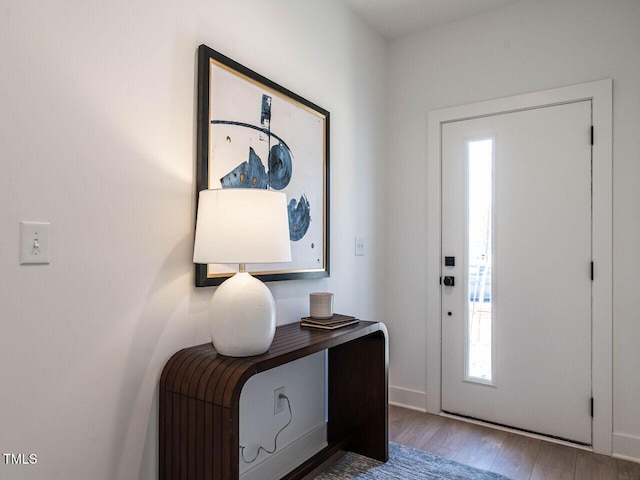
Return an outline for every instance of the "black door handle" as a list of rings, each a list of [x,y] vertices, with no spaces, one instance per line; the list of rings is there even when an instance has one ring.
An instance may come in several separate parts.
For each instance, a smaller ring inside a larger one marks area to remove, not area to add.
[[[445,286],[454,286],[455,284],[455,278],[452,276],[445,276],[443,282]]]

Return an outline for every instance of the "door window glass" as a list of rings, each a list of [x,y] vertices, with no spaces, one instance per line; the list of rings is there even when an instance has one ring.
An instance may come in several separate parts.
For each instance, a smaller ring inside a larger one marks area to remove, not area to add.
[[[467,153],[468,175],[468,223],[467,227],[468,235],[468,310],[466,334],[466,380],[492,383],[492,319],[491,296],[492,244],[492,228],[493,146],[494,142],[492,138],[469,141]]]

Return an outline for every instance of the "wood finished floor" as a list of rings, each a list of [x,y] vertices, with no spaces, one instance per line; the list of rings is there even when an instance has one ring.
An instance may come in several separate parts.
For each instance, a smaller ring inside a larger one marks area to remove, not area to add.
[[[514,480],[640,480],[640,464],[625,461],[573,448],[444,417],[417,412],[389,405],[389,441],[432,452],[464,464],[499,473]]]

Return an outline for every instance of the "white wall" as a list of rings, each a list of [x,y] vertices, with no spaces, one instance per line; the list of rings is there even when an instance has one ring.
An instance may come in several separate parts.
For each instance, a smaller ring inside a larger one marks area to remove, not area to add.
[[[308,312],[308,293],[319,289],[335,292],[335,310],[378,321],[382,300],[376,278],[384,209],[379,170],[385,151],[385,44],[338,2],[302,0],[79,1],[3,0],[0,10],[0,276],[0,453],[37,454],[37,465],[9,466],[0,461],[0,477],[28,479],[157,479],[157,384],[163,364],[175,350],[207,341],[207,308],[212,289],[195,289],[191,259],[194,222],[196,48],[206,44],[331,111],[331,279],[270,283],[277,301],[280,324],[293,322]],[[52,222],[51,264],[47,266],[18,266],[18,226],[20,220]],[[355,235],[366,237],[368,254],[364,257],[353,256]]]
[[[325,376],[325,352],[319,352],[313,355],[299,359],[291,363],[251,377],[245,385],[240,396],[240,445],[245,447],[240,456],[240,472],[242,480],[257,480],[278,479],[299,464],[301,458],[308,458],[326,446],[327,425],[325,421],[325,386],[323,380]],[[284,387],[284,392],[288,400],[284,400],[284,410],[274,415],[274,390]],[[271,455],[262,450],[273,451],[277,445],[276,452]]]
[[[385,315],[390,336],[390,380],[393,398],[410,401],[417,407],[425,406],[427,361],[425,312],[428,302],[438,302],[438,292],[426,291],[426,277],[440,273],[425,271],[429,224],[426,217],[427,112],[436,109],[613,77],[614,91],[614,367],[614,453],[640,459],[640,391],[638,387],[640,322],[640,298],[637,294],[640,253],[637,239],[640,234],[640,190],[637,186],[640,179],[640,88],[640,2],[633,0],[602,1],[598,0],[531,0],[489,13],[394,41],[389,48],[389,102],[390,134],[387,195],[387,249],[386,277],[404,279],[392,285],[388,294]]]

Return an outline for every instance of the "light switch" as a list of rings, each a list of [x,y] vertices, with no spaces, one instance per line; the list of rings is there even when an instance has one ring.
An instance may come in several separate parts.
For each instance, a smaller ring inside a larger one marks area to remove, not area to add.
[[[359,237],[355,237],[355,255],[358,256],[364,256],[365,241],[364,238]]]
[[[20,264],[49,264],[49,253],[50,223],[23,222],[23,220],[20,224]]]

